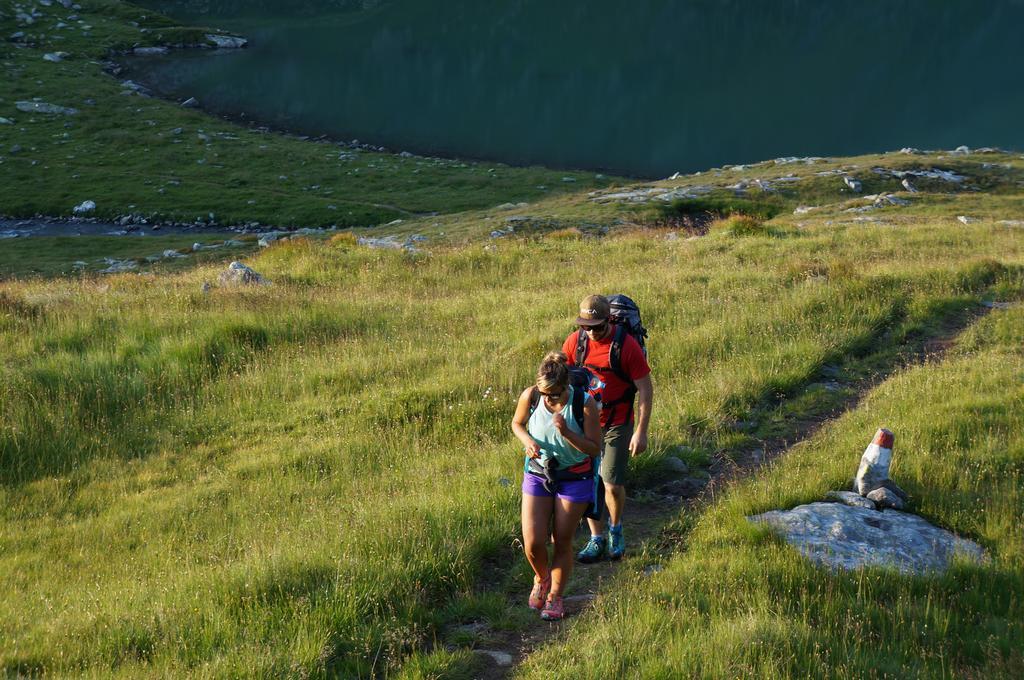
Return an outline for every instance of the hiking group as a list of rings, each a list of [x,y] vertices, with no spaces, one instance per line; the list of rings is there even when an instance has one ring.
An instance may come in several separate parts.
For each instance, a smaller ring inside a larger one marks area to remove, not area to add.
[[[582,564],[623,557],[626,547],[621,523],[626,499],[625,480],[628,459],[646,451],[653,391],[644,343],[645,333],[636,304],[626,296],[590,295],[581,302],[576,323],[578,329],[567,337],[560,351],[549,352],[540,365],[534,385],[524,390],[519,397],[511,428],[526,450],[522,488],[522,529],[526,556],[534,572],[534,584],[529,597],[529,607],[540,610],[544,620],[556,620],[564,617],[563,591],[573,570],[573,536],[582,519],[586,516],[591,534],[587,543],[575,556]],[[548,552],[549,537],[554,547],[550,560]],[[608,536],[604,533],[607,514]]]

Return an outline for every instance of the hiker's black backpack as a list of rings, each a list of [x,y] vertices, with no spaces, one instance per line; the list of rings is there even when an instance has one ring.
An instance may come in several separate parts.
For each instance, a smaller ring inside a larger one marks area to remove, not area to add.
[[[638,343],[646,356],[646,338],[648,333],[641,320],[640,311],[636,303],[630,298],[620,293],[606,297],[610,305],[610,321],[613,325],[614,333],[609,355],[610,368],[619,378],[630,385],[621,398],[610,402],[604,402],[601,407],[606,410],[615,409],[620,403],[627,403],[630,411],[632,411],[636,388],[631,378],[626,374],[621,365],[621,353],[626,334],[631,335]],[[586,366],[592,370],[596,368],[585,364],[588,348],[588,334],[581,328],[577,335],[577,343],[574,361],[576,366]]]

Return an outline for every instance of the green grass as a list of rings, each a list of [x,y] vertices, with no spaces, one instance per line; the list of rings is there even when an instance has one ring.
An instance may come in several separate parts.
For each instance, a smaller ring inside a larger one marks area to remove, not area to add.
[[[103,257],[142,258],[207,237],[17,239],[0,242],[0,597],[0,668],[5,675],[264,677],[343,676],[474,677],[485,671],[467,648],[482,640],[444,632],[453,624],[485,619],[493,630],[515,635],[534,623],[507,599],[526,596],[527,568],[517,549],[520,454],[507,430],[513,404],[544,352],[562,343],[579,298],[596,290],[628,292],[644,309],[656,387],[651,452],[631,466],[632,488],[658,483],[664,455],[681,455],[700,475],[712,457],[739,458],[765,442],[792,441],[806,422],[828,417],[864,385],[877,385],[855,408],[792,450],[764,475],[735,486],[700,514],[681,514],[665,534],[678,539],[662,573],[640,576],[652,555],[628,564],[591,610],[527,663],[521,674],[567,677],[1016,677],[1022,673],[1024,574],[1021,307],[982,314],[981,300],[1024,301],[1021,227],[999,222],[1024,218],[1020,155],[874,155],[781,166],[771,162],[647,183],[648,187],[708,189],[701,199],[640,205],[596,200],[588,192],[624,183],[578,173],[361,153],[346,161],[330,143],[250,130],[163,101],[129,96],[94,61],[114,48],[200,39],[203,33],[118,1],[83,1],[91,35],[53,28],[62,11],[55,3],[28,33],[29,48],[0,42],[0,115],[16,121],[0,127],[0,213],[64,215],[85,197],[97,201],[100,218],[132,213],[190,222],[214,212],[217,221],[303,226],[388,224],[364,233],[430,236],[424,253],[376,251],[356,245],[354,235],[212,251],[143,267],[146,274],[96,275]],[[877,570],[838,575],[813,568],[744,516],[812,500],[847,481],[870,434],[881,424],[897,431],[895,478],[912,494],[914,511],[985,544],[993,560],[926,580]],[[228,260],[242,257],[274,285],[200,292]],[[913,196],[873,168],[948,168],[969,177],[962,186],[921,179]],[[850,213],[870,202],[847,191],[836,168],[864,182],[864,193],[895,191],[911,205]],[[17,113],[13,102],[33,97],[82,109],[78,117],[54,119]],[[723,217],[705,237],[688,240],[675,233],[676,222],[697,212]],[[738,195],[732,185],[790,175],[802,178]],[[907,367],[956,333],[961,337],[945,358]],[[0,36],[15,31],[11,2],[0,4]],[[58,65],[40,59],[55,48],[73,55]],[[515,234],[491,241],[487,234],[513,225]]]
[[[567,639],[532,658],[522,677],[548,677],[570,673],[577,677],[631,676],[636,677],[1018,677],[1024,668],[1024,623],[1019,606],[1024,589],[1024,534],[1019,526],[1024,507],[1021,485],[1024,480],[1024,355],[1021,351],[1024,313],[1019,309],[995,313],[975,326],[949,359],[904,371],[872,392],[860,406],[793,451],[767,474],[732,490],[723,501],[693,520],[684,544],[662,572],[649,579],[632,574],[621,579],[591,615],[579,621]],[[750,525],[745,516],[820,499],[826,490],[842,486],[854,470],[867,436],[878,425],[890,426],[897,434],[893,475],[913,496],[913,510],[949,529],[982,542],[992,559],[984,565],[959,564],[941,577],[910,577],[879,568],[841,574],[815,568],[763,529]]]
[[[225,240],[238,237],[233,235],[215,236],[207,234],[165,236],[92,236],[36,237],[5,240],[0,248],[0,278],[54,277],[99,272],[109,267],[105,259],[136,260],[140,271],[161,272],[190,267],[209,262],[236,259],[253,253],[257,248],[255,240],[244,241],[240,246],[223,246]],[[156,262],[147,260],[161,255],[168,250],[182,251],[188,257],[171,259],[163,258]],[[193,243],[218,248],[192,252]]]
[[[983,297],[1021,297],[1020,244],[1013,233],[982,224],[955,227],[925,223],[903,229],[866,225],[854,232],[822,227],[780,237],[716,233],[697,241],[670,241],[642,232],[599,240],[506,240],[496,252],[470,244],[419,255],[367,250],[348,241],[283,243],[262,251],[250,263],[275,285],[252,290],[198,290],[217,270],[207,267],[152,278],[133,275],[0,283],[0,340],[5,348],[0,396],[1,589],[10,594],[0,606],[0,660],[8,672],[223,676],[395,672],[445,625],[475,612],[476,580],[485,561],[501,559],[521,569],[521,558],[509,549],[518,532],[515,478],[522,460],[507,431],[514,396],[529,380],[539,356],[562,340],[577,299],[594,288],[628,291],[641,301],[650,328],[657,389],[653,452],[684,445],[695,451],[739,451],[750,436],[731,427],[736,420],[758,419],[799,398],[829,362],[894,361],[898,347],[938,333]],[[989,437],[1012,429],[1011,387],[1016,353],[1003,349],[999,363],[970,368],[990,354],[993,330],[972,330],[973,345],[950,375],[994,373],[993,382],[967,382],[960,401],[928,420],[936,432],[918,435],[915,417],[873,397],[835,447],[819,445],[801,451],[850,450],[850,456],[786,474],[785,493],[758,501],[757,508],[811,497],[848,476],[865,438],[881,420],[897,429],[903,451],[921,451],[914,437]],[[760,566],[765,549],[829,598],[837,586],[735,519],[751,505],[740,496],[726,504],[708,545],[727,545],[715,560],[704,548],[683,553],[694,573],[743,575]],[[981,538],[1003,553],[1005,539],[956,524],[952,497],[907,483],[928,515]],[[463,668],[470,656],[444,653],[413,656],[408,673]],[[856,263],[832,276],[793,277],[798,264],[826,255]],[[1002,527],[1017,502],[995,487],[992,521]],[[709,646],[685,647],[722,673],[714,635]],[[584,622],[587,631],[618,610],[611,599]],[[1013,562],[998,562],[1001,587],[1020,574]],[[973,395],[982,395],[1006,413],[977,411]],[[986,668],[973,652],[950,667]],[[660,599],[637,622],[656,624]],[[926,396],[900,375],[910,401]],[[576,271],[604,272],[601,278],[565,278]],[[640,482],[657,457],[633,471]],[[904,581],[887,577],[885,588],[905,589]],[[759,556],[733,555],[734,544]],[[740,636],[725,617],[717,626]]]

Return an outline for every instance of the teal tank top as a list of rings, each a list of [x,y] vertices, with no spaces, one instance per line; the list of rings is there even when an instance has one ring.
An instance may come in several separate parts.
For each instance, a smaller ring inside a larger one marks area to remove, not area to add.
[[[560,468],[576,465],[585,461],[589,457],[571,445],[558,431],[553,424],[553,414],[548,408],[543,397],[541,397],[535,410],[531,415],[527,425],[527,431],[539,444],[543,458],[553,456],[559,463]],[[568,400],[560,412],[563,416],[571,430],[582,435],[584,431],[578,426],[573,409],[573,387],[569,386]],[[587,393],[584,397],[584,404],[592,398]]]

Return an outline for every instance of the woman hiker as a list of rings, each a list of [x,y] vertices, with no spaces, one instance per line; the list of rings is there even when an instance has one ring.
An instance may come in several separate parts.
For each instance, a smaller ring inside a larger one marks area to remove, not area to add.
[[[572,542],[574,533],[588,505],[595,497],[597,480],[594,459],[599,454],[601,441],[600,410],[589,394],[570,385],[567,356],[560,352],[550,352],[541,363],[534,386],[523,391],[519,398],[511,428],[525,448],[527,456],[522,487],[522,527],[526,556],[534,571],[534,585],[529,597],[529,607],[541,610],[541,619],[556,620],[564,616],[562,595],[573,570]],[[553,537],[554,554],[549,562],[547,547],[548,536]]]

